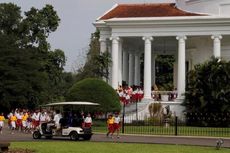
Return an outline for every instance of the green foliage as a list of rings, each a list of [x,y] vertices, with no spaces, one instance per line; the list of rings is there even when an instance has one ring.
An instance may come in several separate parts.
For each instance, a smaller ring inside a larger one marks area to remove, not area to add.
[[[100,48],[99,35],[99,31],[96,31],[96,32],[92,34],[91,39],[90,46],[89,44],[89,49],[86,62],[84,66],[78,70],[77,79],[77,80],[81,80],[87,78],[100,78],[98,79],[104,78],[108,79],[109,73],[108,69],[111,63],[111,57],[109,53],[108,52],[102,53],[100,53]]]
[[[0,71],[2,75],[0,77],[1,80],[0,85],[0,94],[2,103],[0,105],[5,108],[5,107],[9,108],[11,106],[16,107],[29,106],[33,107],[37,104],[39,100],[39,96],[43,90],[46,85],[47,78],[47,74],[44,72],[40,72],[41,66],[40,60],[36,58],[36,54],[34,54],[35,50],[32,51],[28,49],[27,50],[21,49],[13,50],[7,49],[3,49],[5,50],[0,50]]]
[[[196,65],[195,68],[188,73],[188,82],[185,96],[185,100],[183,104],[186,108],[186,112],[191,113],[197,113],[208,114],[209,117],[214,118],[218,118],[224,114],[230,114],[230,86],[227,82],[229,81],[230,77],[230,63],[223,60],[215,59],[213,58],[212,60],[208,61],[203,64]],[[189,123],[194,124],[199,124],[207,126],[230,126],[230,122],[229,118],[226,120],[222,120],[215,122],[208,122],[208,121],[200,123],[199,120],[194,121]]]
[[[170,55],[158,55],[156,59],[156,85],[160,88],[162,88],[159,90],[164,90],[169,91],[173,90],[173,64],[175,61],[175,60],[174,56]]]
[[[107,112],[116,111],[120,111],[121,107],[120,103],[119,98],[115,90],[105,82],[103,80],[97,79],[89,78],[78,82],[71,87],[68,94],[67,99],[69,101],[86,101],[95,102],[100,104],[100,107],[96,110],[99,111]]]
[[[13,108],[20,107],[30,108],[32,109],[43,103],[49,102],[54,100],[63,99],[64,90],[71,85],[65,84],[65,74],[63,74],[63,69],[66,59],[63,51],[59,49],[52,51],[48,42],[47,41],[49,34],[57,29],[60,20],[56,12],[51,5],[47,5],[41,9],[31,8],[29,11],[25,12],[25,16],[21,15],[20,7],[17,6],[11,3],[0,3],[0,75],[0,102],[0,111],[6,111]]]
[[[49,44],[46,39],[48,37],[49,33],[56,31],[57,28],[60,20],[56,12],[51,5],[46,5],[44,8],[40,9],[40,10],[33,7],[27,12],[25,12],[25,18],[21,23],[21,27],[20,29],[23,34],[22,36],[24,37],[23,42],[24,43],[23,46],[26,42],[26,45],[33,45],[37,44],[39,49],[44,50],[48,50],[49,48]]]

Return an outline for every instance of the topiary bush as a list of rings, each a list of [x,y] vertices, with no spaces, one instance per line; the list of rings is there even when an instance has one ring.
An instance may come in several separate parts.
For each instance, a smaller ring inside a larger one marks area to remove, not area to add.
[[[97,111],[107,112],[120,111],[121,107],[120,103],[119,98],[116,92],[112,87],[102,80],[94,78],[87,78],[76,83],[70,88],[66,98],[68,102],[69,101],[86,101],[93,102],[101,104],[100,105],[97,109]]]

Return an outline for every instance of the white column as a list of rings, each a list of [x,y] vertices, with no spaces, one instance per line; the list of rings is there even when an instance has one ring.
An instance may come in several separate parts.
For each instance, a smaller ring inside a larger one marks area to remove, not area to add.
[[[120,38],[119,43],[119,56],[118,54],[119,58],[118,56],[119,60],[118,60],[119,62],[118,65],[119,63],[118,68],[118,84],[121,85],[122,85],[122,42]]]
[[[151,41],[154,39],[151,37],[143,37],[143,39],[145,42],[144,60],[144,98],[147,99],[151,99]]]
[[[101,38],[99,39],[100,43],[100,53],[105,53],[106,51],[106,39],[105,38]]]
[[[122,65],[122,77],[124,81],[126,81],[127,84],[128,82],[128,74],[129,66],[128,59],[128,55],[127,51],[123,51],[123,57],[122,55],[123,60]]]
[[[185,86],[186,82],[185,78],[186,78],[185,66],[186,62],[185,55],[186,47],[185,40],[187,39],[186,36],[179,36],[175,38],[178,40],[178,70],[177,85],[178,99],[184,98],[182,96],[182,94],[186,93],[185,92]]]
[[[214,35],[210,37],[213,39],[213,54],[215,58],[220,58],[221,56],[221,42],[222,36],[220,35]]]
[[[118,60],[119,56],[118,58],[119,54],[119,37],[112,37],[110,38],[112,41],[112,87],[115,89],[119,88],[118,87],[118,69],[119,65],[118,62],[119,58]]]
[[[134,66],[135,64],[134,68],[135,66],[134,77],[134,85],[135,85],[139,86],[140,84],[140,80],[139,75],[140,77],[139,73],[140,75],[140,58],[138,54],[135,54],[135,62]]]
[[[129,53],[129,80],[128,85],[131,86],[134,84],[134,57],[133,53]]]
[[[109,67],[109,71],[108,84],[112,86],[112,64],[110,64]],[[107,45],[108,45],[108,51],[111,56],[112,54],[112,46],[110,45],[112,45],[110,41],[109,41]]]

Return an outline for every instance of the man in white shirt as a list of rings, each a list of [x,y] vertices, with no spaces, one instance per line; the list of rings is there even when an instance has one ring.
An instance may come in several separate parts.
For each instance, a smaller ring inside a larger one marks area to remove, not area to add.
[[[57,129],[60,129],[60,123],[59,122],[62,117],[62,115],[61,115],[59,110],[57,110],[53,120]]]
[[[85,125],[85,127],[91,127],[92,125],[92,119],[90,113],[88,113],[88,114],[84,121]]]
[[[45,121],[46,123],[46,115],[47,117],[46,112],[43,111],[40,115],[40,124],[44,123]]]

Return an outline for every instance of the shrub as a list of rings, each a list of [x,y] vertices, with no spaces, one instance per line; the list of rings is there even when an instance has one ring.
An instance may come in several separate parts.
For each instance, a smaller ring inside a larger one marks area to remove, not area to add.
[[[119,98],[115,90],[105,82],[103,80],[92,78],[88,78],[78,82],[71,87],[67,95],[67,98],[65,98],[69,101],[86,101],[93,102],[101,104],[100,105],[97,109],[97,111],[108,112],[120,111],[121,107],[120,103]]]

